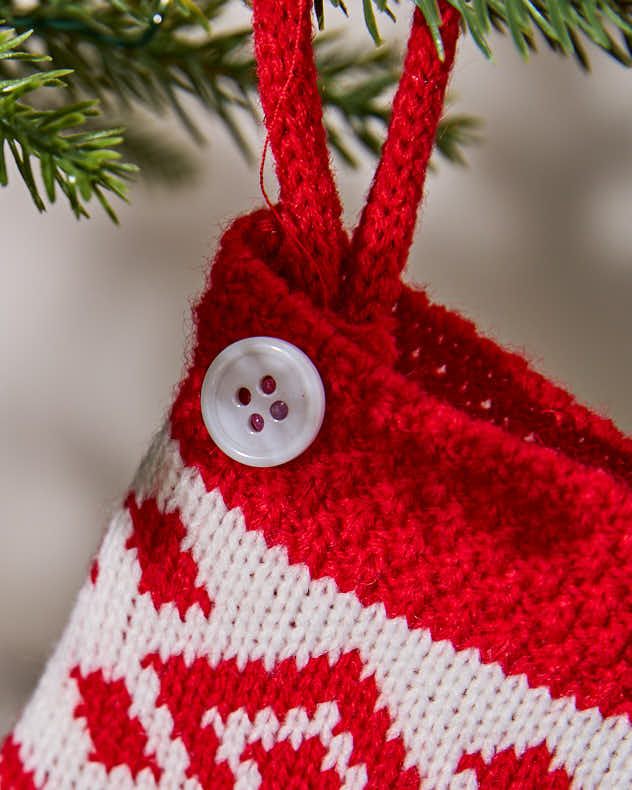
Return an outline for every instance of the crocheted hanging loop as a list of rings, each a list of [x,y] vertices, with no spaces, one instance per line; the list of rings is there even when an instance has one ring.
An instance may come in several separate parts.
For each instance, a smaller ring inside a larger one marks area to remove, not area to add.
[[[268,129],[268,137],[276,163],[276,172],[280,187],[280,202],[274,210],[280,220],[293,253],[288,255],[289,270],[285,272],[288,281],[294,286],[308,293],[316,304],[328,304],[337,293],[341,260],[348,247],[348,240],[341,223],[342,209],[331,171],[312,45],[311,0],[282,0],[272,3],[267,0],[253,0],[253,28],[259,83],[259,91]]]
[[[459,12],[445,1],[439,7],[443,22],[441,31],[445,52],[444,60],[440,60],[430,31],[420,10],[416,7],[403,73],[394,101],[391,122],[373,184],[359,223],[354,233],[345,304],[349,318],[357,320],[368,320],[381,313],[390,313],[401,289],[400,274],[405,265],[412,240],[428,164],[433,148],[449,75],[453,64],[459,31]]]
[[[408,51],[381,160],[351,248],[341,223],[341,207],[330,167],[311,41],[311,3],[306,0],[281,0],[273,5],[268,0],[254,0],[253,21],[260,93],[268,128],[268,137],[275,157],[280,188],[280,205],[276,208],[290,242],[294,242],[294,255],[288,255],[287,280],[310,295],[315,304],[330,304],[338,299],[344,313],[354,321],[364,321],[390,312],[400,290],[400,276],[411,243],[425,176],[441,112],[446,86],[454,58],[459,29],[459,13],[445,1],[440,4],[445,57],[440,61],[430,32],[419,9],[415,10]],[[346,287],[340,294],[343,273]]]

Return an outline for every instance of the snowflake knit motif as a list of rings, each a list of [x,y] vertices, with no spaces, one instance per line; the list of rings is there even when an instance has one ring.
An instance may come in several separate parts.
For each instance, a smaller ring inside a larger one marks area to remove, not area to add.
[[[441,1],[445,58],[440,60],[422,15],[417,9],[387,141],[357,230],[348,238],[330,168],[312,50],[310,4],[293,0],[254,0],[253,16],[261,95],[280,186],[279,204],[238,219],[225,231],[195,314],[197,338],[171,410],[108,526],[65,631],[29,703],[0,749],[1,790],[549,790],[632,787],[632,440],[531,369],[527,361],[481,336],[470,322],[400,280],[414,230],[415,217],[459,33],[458,12]],[[325,383],[327,411],[318,437],[302,455],[277,467],[243,466],[214,446],[201,417],[200,392],[207,367],[228,344],[257,335],[282,338],[306,352]]]

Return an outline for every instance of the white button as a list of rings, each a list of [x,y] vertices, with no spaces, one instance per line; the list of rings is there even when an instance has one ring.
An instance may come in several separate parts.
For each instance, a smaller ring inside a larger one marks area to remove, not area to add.
[[[291,343],[272,337],[251,337],[231,344],[218,355],[207,370],[201,390],[201,409],[205,425],[216,445],[231,458],[249,466],[270,467],[284,463],[298,456],[310,446],[320,430],[325,412],[325,392],[319,373],[307,355]]]

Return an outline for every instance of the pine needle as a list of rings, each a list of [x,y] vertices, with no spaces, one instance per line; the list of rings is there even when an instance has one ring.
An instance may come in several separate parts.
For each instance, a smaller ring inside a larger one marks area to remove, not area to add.
[[[116,221],[115,213],[100,189],[111,192],[126,200],[124,179],[130,178],[137,168],[133,165],[120,162],[120,154],[113,149],[122,142],[121,129],[98,131],[80,131],[88,119],[98,115],[98,110],[94,101],[75,102],[56,109],[37,109],[21,99],[42,88],[65,88],[65,80],[72,72],[68,69],[53,69],[48,71],[34,71],[28,75],[0,80],[0,184],[6,185],[8,181],[6,155],[8,149],[38,210],[45,211],[46,203],[33,170],[32,159],[39,160],[39,173],[46,198],[51,204],[56,198],[56,185],[67,198],[76,217],[89,216],[85,206],[95,194],[110,216]],[[17,49],[29,38],[29,31],[18,36],[12,29],[0,30],[0,59],[5,63],[13,60],[38,64],[50,58]]]

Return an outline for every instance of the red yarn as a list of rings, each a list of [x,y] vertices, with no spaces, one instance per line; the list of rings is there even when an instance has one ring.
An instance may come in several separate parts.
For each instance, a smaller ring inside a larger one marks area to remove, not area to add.
[[[341,206],[329,166],[329,158],[311,42],[311,3],[292,0],[253,0],[253,24],[260,96],[267,122],[269,142],[273,150],[280,187],[280,202],[276,211],[281,217],[285,232],[307,250],[308,254],[304,260],[293,247],[288,258],[288,281],[311,295],[316,303],[328,303],[337,294],[341,258],[349,243],[341,223]]]
[[[346,301],[346,312],[352,320],[368,320],[383,311],[388,313],[396,301],[401,288],[400,273],[406,263],[416,221],[418,206],[422,195],[426,170],[434,144],[448,78],[453,64],[459,30],[459,11],[443,0],[439,7],[443,22],[441,30],[445,53],[443,62],[438,59],[431,33],[419,8],[416,9],[403,73],[393,106],[393,112],[388,134],[373,184],[358,226],[353,236]]]
[[[299,670],[294,659],[289,659],[277,665],[271,674],[260,661],[249,663],[241,669],[236,659],[224,662],[213,668],[205,658],[196,659],[189,667],[180,656],[163,661],[157,654],[147,656],[142,665],[153,667],[161,680],[157,705],[167,705],[174,722],[172,737],[181,737],[191,758],[187,776],[197,778],[204,788],[233,788],[234,776],[223,762],[215,763],[218,741],[213,724],[204,724],[204,713],[213,709],[224,723],[234,711],[244,710],[252,722],[263,711],[270,711],[282,722],[292,710],[299,709],[311,720],[322,703],[335,703],[339,716],[331,735],[350,733],[354,742],[349,764],[365,764],[368,776],[364,790],[417,790],[420,778],[416,769],[403,767],[405,752],[403,740],[389,733],[392,722],[385,708],[376,709],[379,693],[374,677],[361,678],[363,663],[356,651],[343,655],[332,667],[327,655],[313,660]],[[342,785],[336,773],[318,770],[323,758],[321,740],[315,737],[305,741],[300,751],[282,744],[268,752],[259,749],[256,741],[251,751],[243,754],[242,759],[255,758],[266,787],[282,790],[289,788],[338,788]],[[310,782],[306,777],[306,772],[313,775]]]
[[[135,530],[126,543],[126,548],[136,550],[142,574],[139,586],[139,593],[149,592],[157,610],[166,602],[175,602],[182,621],[190,607],[197,603],[208,618],[212,605],[205,588],[196,584],[198,570],[190,551],[182,551],[180,545],[185,533],[184,528],[177,513],[161,514],[154,499],[148,499],[138,506],[132,494],[125,500]]]
[[[401,292],[396,313],[397,370],[428,393],[459,408],[474,418],[486,420],[519,437],[560,451],[584,464],[605,469],[620,479],[632,484],[632,441],[621,434],[610,421],[602,419],[577,403],[571,395],[543,377],[532,373],[524,356],[506,351],[490,340],[479,335],[474,324],[442,306],[431,303],[424,292],[405,288]]]
[[[332,577],[342,591],[355,591],[364,605],[383,602],[390,617],[405,616],[411,628],[429,628],[434,639],[449,639],[457,649],[476,647],[485,662],[498,662],[507,674],[525,673],[531,686],[546,685],[554,697],[574,695],[580,709],[598,706],[603,714],[632,713],[632,610],[619,606],[632,577],[632,491],[610,473],[609,459],[625,451],[629,474],[630,442],[605,421],[574,404],[570,397],[496,345],[475,335],[470,324],[451,313],[450,354],[457,343],[472,344],[463,359],[464,371],[446,364],[446,378],[456,377],[452,393],[472,377],[481,400],[491,398],[495,406],[472,413],[425,390],[436,378],[424,371],[424,338],[445,332],[445,314],[404,288],[394,319],[397,337],[415,337],[416,355],[400,353],[395,366],[383,362],[369,346],[357,344],[357,327],[313,306],[307,296],[292,292],[252,243],[261,214],[242,220],[227,233],[213,267],[213,285],[197,307],[198,342],[192,367],[171,412],[172,436],[178,440],[185,463],[200,470],[210,491],[218,485],[228,506],[242,508],[248,529],[261,530],[269,544],[285,546],[291,562],[306,563],[313,578]],[[326,387],[327,413],[318,439],[302,456],[274,470],[245,467],[214,451],[197,407],[202,380],[211,361],[227,344],[252,335],[272,335],[302,347],[318,367]],[[539,433],[537,442],[519,431],[525,412],[536,402],[540,415],[554,406],[571,433]],[[577,457],[572,437],[581,431],[592,450],[590,465]],[[439,367],[442,358],[436,350],[431,363]],[[606,453],[594,453],[597,437]]]
[[[288,91],[293,78],[300,49],[301,37],[301,27],[299,23],[296,27],[296,36],[294,44],[293,54],[285,84],[280,92],[274,112],[271,119],[267,123],[268,128],[261,157],[259,179],[261,192],[267,205],[283,228],[283,220],[276,208],[270,200],[265,187],[264,178],[264,170],[267,152],[270,140],[270,133],[275,127],[279,113],[288,97]],[[313,259],[310,253],[289,224],[284,227],[291,242],[295,245],[297,251],[305,256],[319,280],[322,293],[326,295],[327,291],[327,285],[324,281],[321,272],[321,267],[318,262]],[[306,0],[300,0],[298,19],[304,18]]]
[[[464,755],[459,764],[459,772],[475,769],[478,782],[478,790],[570,790],[571,782],[566,771],[562,768],[551,771],[550,766],[553,757],[545,742],[538,746],[530,748],[518,757],[513,747],[496,753],[490,761],[485,761],[480,752],[474,755]]]
[[[77,685],[81,699],[75,710],[75,718],[85,718],[94,747],[88,759],[103,764],[108,772],[118,766],[127,765],[134,779],[142,769],[149,768],[157,783],[162,773],[156,762],[155,755],[147,753],[147,736],[138,718],[129,714],[131,698],[123,680],[106,681],[101,670],[84,675],[78,666],[71,674]]]
[[[9,735],[4,742],[0,751],[0,786],[5,790],[39,790],[34,781],[34,775],[33,771],[26,771],[22,762],[19,745],[14,739],[12,735]]]
[[[298,262],[290,256],[286,279],[308,293],[316,305],[335,302],[339,292],[341,256],[348,257],[347,280],[341,304],[352,319],[365,320],[390,310],[399,292],[399,274],[405,263],[412,237],[427,166],[433,146],[448,78],[453,63],[459,30],[459,12],[445,1],[440,4],[445,58],[440,62],[431,34],[420,10],[416,8],[404,71],[394,102],[391,123],[376,176],[349,253],[348,242],[340,222],[341,208],[330,170],[311,46],[306,43],[311,35],[310,7],[302,2],[298,10],[301,24],[300,37],[292,39],[297,4],[288,0],[272,5],[263,0],[254,0],[254,26],[261,99],[266,115],[268,128],[260,175],[263,192],[263,163],[269,140],[273,147],[281,190],[280,211],[286,212],[285,232],[301,247],[307,248],[307,259]]]

